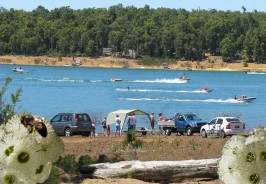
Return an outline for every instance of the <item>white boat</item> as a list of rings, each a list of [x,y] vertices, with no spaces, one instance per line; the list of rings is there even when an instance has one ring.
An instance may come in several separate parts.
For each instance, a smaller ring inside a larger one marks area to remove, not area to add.
[[[237,98],[235,97],[236,100],[240,102],[250,102],[256,99],[255,97],[249,97],[245,95],[243,95],[239,98]]]
[[[243,71],[247,74],[266,74],[266,71],[260,70],[256,70],[252,71],[250,70],[246,70],[248,71]]]
[[[119,78],[118,78],[111,78],[111,81],[114,82],[119,82],[123,80]]]
[[[23,73],[24,71],[21,67],[17,68],[16,67],[12,69],[14,73],[15,72],[18,73]]]
[[[190,79],[190,77],[185,75],[183,75],[177,78],[177,79],[181,81],[189,81]]]
[[[207,92],[211,92],[215,89],[211,89],[207,87],[206,87],[200,91]]]

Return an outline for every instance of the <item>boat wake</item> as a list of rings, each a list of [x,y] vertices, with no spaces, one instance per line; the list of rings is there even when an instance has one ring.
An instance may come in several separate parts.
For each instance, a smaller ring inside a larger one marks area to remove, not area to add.
[[[72,83],[99,83],[104,82],[106,81],[101,80],[91,80],[75,79],[68,78],[56,79],[51,79],[35,78],[26,78],[26,80],[34,81],[49,82],[55,82],[55,83],[57,82],[62,83],[64,82],[69,83],[67,82]],[[106,82],[110,82],[111,81],[107,81]]]
[[[128,91],[133,92],[155,92],[170,93],[207,93],[207,91],[201,90],[194,90],[190,91],[186,90],[160,90],[154,89],[156,90],[148,89],[135,89],[121,88],[117,88],[114,90],[124,92],[130,92]]]
[[[197,102],[214,103],[244,103],[242,102],[237,101],[234,99],[225,99],[227,100],[219,99],[208,99],[200,100],[186,99],[182,99],[166,98],[118,98],[119,100],[134,101],[163,101],[170,102],[168,101],[177,102]]]
[[[266,73],[264,72],[247,72],[247,74],[256,75],[265,75]]]
[[[181,84],[185,83],[188,83],[188,80],[172,79],[158,79],[154,80],[135,80],[131,82],[144,83],[170,83],[168,84],[175,83]]]
[[[59,79],[47,79],[33,78],[26,78],[26,80],[38,81],[45,82],[72,82],[83,83],[84,81],[85,80],[80,80],[67,78]]]

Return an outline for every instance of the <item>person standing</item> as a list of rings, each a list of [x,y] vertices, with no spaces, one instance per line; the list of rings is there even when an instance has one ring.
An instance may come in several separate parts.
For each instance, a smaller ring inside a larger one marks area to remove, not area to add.
[[[137,120],[135,116],[135,113],[132,113],[132,121],[131,122],[132,130],[136,130],[136,126]]]
[[[107,135],[109,138],[110,134],[110,124],[108,122],[107,127]]]
[[[154,112],[152,112],[150,116],[151,128],[153,132],[154,130],[154,122],[155,124]]]
[[[116,127],[115,136],[116,137],[117,133],[120,138],[120,128],[121,120],[118,114],[117,114],[115,119],[116,123]]]
[[[94,122],[92,122],[92,135],[95,137],[96,130],[96,126]]]
[[[162,121],[163,120],[162,113],[159,113],[159,121]]]
[[[133,114],[129,113],[128,118],[127,125],[128,123],[128,131],[131,131],[133,128],[131,124],[132,120],[132,115]]]
[[[107,131],[106,118],[105,116],[104,119],[102,121],[102,128],[103,128],[102,132],[103,136],[106,136]]]

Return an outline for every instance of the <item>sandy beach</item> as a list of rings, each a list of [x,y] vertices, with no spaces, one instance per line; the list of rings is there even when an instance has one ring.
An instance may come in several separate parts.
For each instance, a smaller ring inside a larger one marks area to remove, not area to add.
[[[202,61],[177,61],[177,64],[173,64],[169,65],[169,69],[178,70],[186,70],[189,68],[186,66],[190,66],[189,70],[203,70],[226,71],[266,71],[266,64],[247,63],[249,64],[246,68],[242,62],[232,63],[227,63],[223,62],[221,57],[215,56],[209,56],[206,60]],[[80,61],[83,63],[78,67],[91,67],[114,68],[131,68],[154,69],[162,69],[164,66],[143,66],[138,64],[138,60],[128,59],[123,58],[101,57],[97,58],[83,57],[76,57],[74,58],[76,61]],[[0,56],[0,64],[10,64],[14,63],[17,65],[32,65],[63,66],[71,66],[72,57],[64,57],[60,58],[43,56],[35,56],[37,57],[29,56],[13,56],[9,55],[7,56]]]

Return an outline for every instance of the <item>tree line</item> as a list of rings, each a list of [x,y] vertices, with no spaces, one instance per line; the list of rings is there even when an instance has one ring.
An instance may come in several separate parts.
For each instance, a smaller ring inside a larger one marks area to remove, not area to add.
[[[48,10],[41,6],[31,11],[0,8],[0,55],[12,54],[19,55],[29,55],[36,56],[40,55],[57,56],[82,56],[97,57],[102,55],[103,48],[112,48],[113,52],[127,52],[133,49],[138,56],[143,56],[193,60],[203,60],[206,54],[217,55],[223,56],[224,60],[228,61],[235,60],[243,60],[261,63],[266,63],[266,13],[257,11],[247,12],[245,7],[242,7],[242,11],[219,11],[214,9],[206,10],[199,9],[190,11],[183,9],[178,9],[160,8],[154,9],[146,5],[142,8],[137,8],[133,6],[124,7],[122,3],[108,8],[87,8],[74,10],[69,7],[56,8],[52,10]]]

